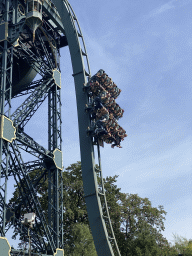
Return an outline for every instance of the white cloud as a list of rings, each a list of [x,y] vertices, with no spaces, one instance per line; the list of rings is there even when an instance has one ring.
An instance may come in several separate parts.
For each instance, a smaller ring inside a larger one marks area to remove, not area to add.
[[[179,7],[179,8],[188,4],[191,3],[191,0],[172,0],[168,2],[169,3],[164,4],[159,7],[154,9],[148,14],[144,16],[144,20],[145,20],[156,17],[156,16],[161,14],[165,12],[175,8],[178,7]]]
[[[144,20],[151,19],[149,18],[154,18],[154,17],[163,13],[171,9],[175,8],[175,7],[174,3],[178,0],[172,0],[168,2],[169,3],[164,4],[161,6],[152,10],[150,13],[144,16]]]
[[[174,8],[175,7],[173,3],[177,0],[173,0],[169,2],[161,6],[161,7],[154,10],[152,12],[150,15],[150,17],[153,17],[169,10]]]

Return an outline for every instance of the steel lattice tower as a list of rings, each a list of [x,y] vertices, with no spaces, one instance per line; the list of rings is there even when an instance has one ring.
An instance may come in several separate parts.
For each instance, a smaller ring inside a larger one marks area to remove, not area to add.
[[[35,228],[31,230],[31,240],[37,252],[53,256],[57,248],[63,249],[64,245],[63,238],[63,209],[62,166],[61,97],[61,91],[60,48],[69,47],[76,91],[82,170],[84,191],[89,221],[96,249],[99,256],[114,255],[113,249],[117,250],[115,255],[120,255],[112,227],[108,210],[102,175],[99,144],[86,134],[91,122],[89,114],[85,109],[89,101],[89,96],[86,91],[86,85],[91,77],[88,58],[82,33],[75,13],[67,0],[0,0],[0,70],[1,78],[0,101],[0,190],[0,237],[5,237],[8,230],[13,227],[27,235],[27,228],[21,221],[23,212],[36,212],[36,223]],[[48,149],[40,145],[30,136],[25,131],[25,127],[46,99],[48,100],[47,110],[48,114]],[[19,189],[17,201],[9,206],[7,200],[8,180],[12,175]],[[42,210],[38,195],[38,191],[48,177],[48,200],[47,213]],[[12,112],[12,100],[20,98],[25,95],[25,99],[17,109]],[[35,157],[35,161],[24,161],[23,152],[27,152]],[[98,153],[99,169],[96,168],[94,154],[95,148]],[[31,177],[30,173],[36,169],[35,177]],[[101,183],[96,180],[99,175]]]

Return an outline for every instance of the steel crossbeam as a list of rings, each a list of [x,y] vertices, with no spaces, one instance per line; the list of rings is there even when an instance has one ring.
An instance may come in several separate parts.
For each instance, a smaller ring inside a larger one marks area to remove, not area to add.
[[[38,248],[44,252],[48,250],[46,242],[47,243],[48,243],[50,251],[54,252],[55,244],[52,235],[48,226],[47,227],[47,223],[45,215],[42,209],[37,196],[37,191],[34,187],[33,183],[30,178],[28,174],[27,170],[22,159],[21,154],[17,145],[17,141],[13,141],[13,143],[11,144],[7,153],[10,156],[9,161],[9,166],[13,169],[15,165],[19,166],[19,167],[21,171],[19,175],[15,172],[12,172],[18,187],[21,191],[20,190],[20,195],[22,198],[22,202],[28,201],[27,202],[26,207],[30,207],[28,208],[31,212],[35,211],[37,215],[37,226],[39,229],[40,234],[41,234],[43,229],[43,234],[46,238],[45,240],[43,239],[38,239],[39,245],[38,243]],[[41,225],[41,229],[39,228]]]
[[[27,228],[26,226],[22,224],[21,219],[23,209],[23,205],[30,207],[31,207],[28,203],[28,195],[30,198],[30,193],[26,192],[27,190],[25,182],[24,182],[21,177],[22,182],[19,181],[21,180],[16,179],[17,185],[18,183],[18,188],[20,192],[18,197],[13,201],[15,202],[7,205],[6,204],[7,209],[11,210],[13,214],[11,218],[7,220],[5,234],[13,225],[16,231],[17,228],[21,233],[22,229],[26,234],[27,232]],[[30,173],[35,170],[38,171],[34,177],[30,181],[34,182],[33,183],[33,187],[37,193],[41,188],[47,178],[47,171],[42,161],[34,161],[32,162],[22,163],[21,166],[26,169],[30,178]],[[12,176],[22,177],[22,171],[19,167],[18,165],[14,165],[10,162],[11,169],[9,169],[10,172]],[[33,236],[33,240],[34,244],[38,246],[40,249],[38,238],[39,234],[37,234]],[[30,231],[33,233],[37,231],[37,227],[34,231]],[[26,191],[22,190],[25,186]],[[0,193],[0,198],[1,200],[2,196]],[[41,231],[39,230],[39,232],[43,232]],[[33,202],[30,203],[33,204]],[[32,206],[34,208],[33,205]]]
[[[19,186],[17,187],[21,190],[22,188],[22,193],[13,201],[15,202],[10,204],[6,207],[13,212],[11,219],[6,220],[10,223],[6,228],[6,233],[9,229],[13,224],[15,229],[18,226],[22,226],[24,227],[21,221],[22,213],[24,209],[23,208],[24,205],[30,207],[28,204],[28,199],[29,193],[24,193],[24,189]],[[47,176],[47,170],[43,169],[44,170],[39,170],[37,175],[35,176],[37,177],[33,177],[33,185],[34,189],[38,192],[45,180]],[[26,186],[25,185],[25,184],[22,180],[22,185]],[[36,236],[34,236],[34,239],[37,240]],[[34,229],[37,230],[37,228]],[[17,223],[16,225],[14,224]],[[31,180],[32,182],[32,179]],[[26,190],[26,187],[25,188]]]
[[[25,167],[26,166],[28,173],[29,173],[35,170],[45,168],[45,166],[43,160],[36,160],[34,161],[29,161],[24,163]],[[8,177],[13,176],[13,172],[12,174],[13,171],[17,173],[19,174],[17,175],[19,175],[21,171],[19,167],[20,166],[15,165],[17,166],[14,166],[14,169],[12,169],[9,167],[8,171],[8,175],[7,175]],[[5,177],[5,173],[4,175],[5,172],[2,172],[1,174],[1,178],[4,178]],[[3,164],[1,167],[3,171]]]
[[[39,73],[42,77],[49,74],[50,75],[52,74],[52,70],[50,68],[41,57],[37,56],[36,55],[30,48],[26,46],[27,45],[20,40],[19,41],[19,46],[15,49],[14,54],[18,57],[22,57],[22,59],[26,60],[37,73]]]
[[[40,80],[33,81],[30,83],[25,85],[25,90],[20,92],[13,96],[13,98],[18,98],[18,97],[26,95],[34,92],[36,88],[37,87],[41,84],[43,83],[44,79],[40,79]]]
[[[65,31],[60,17],[58,13],[56,8],[52,6],[50,1],[49,0],[45,0],[43,3],[43,10],[49,17],[51,14],[52,20],[55,24],[57,26],[57,30],[60,30],[64,35],[65,33]]]
[[[19,131],[16,135],[16,138],[18,142],[18,147],[31,154],[37,157],[38,158],[43,159],[41,158],[47,157],[53,159],[54,156],[53,153],[46,149],[42,146],[38,144],[35,140],[25,133],[23,132],[19,133]]]
[[[12,119],[15,126],[18,127],[23,128],[34,114],[46,98],[48,94],[47,95],[48,92],[54,84],[53,79],[51,78],[47,80],[46,80],[36,88],[34,92],[19,106],[11,116]]]
[[[43,59],[45,55],[47,61],[47,65],[52,69],[54,69],[54,65],[52,61],[51,57],[48,51],[46,46],[45,45],[45,41],[44,41],[40,32],[37,33],[38,37],[38,38],[41,44],[42,50],[43,48],[44,55],[41,55],[41,56]],[[45,35],[47,38],[47,36],[43,29],[41,29],[42,31]]]

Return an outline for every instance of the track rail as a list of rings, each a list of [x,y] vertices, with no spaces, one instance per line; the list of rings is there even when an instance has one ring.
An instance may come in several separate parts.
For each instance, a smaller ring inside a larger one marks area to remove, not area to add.
[[[89,221],[96,249],[99,256],[113,256],[114,254],[112,246],[112,241],[116,249],[117,255],[121,256],[117,244],[112,227],[107,205],[102,174],[100,158],[100,152],[99,145],[97,145],[99,164],[99,170],[96,168],[94,154],[94,145],[91,137],[87,135],[87,128],[90,127],[90,121],[89,114],[85,111],[85,107],[88,102],[88,95],[84,90],[84,86],[91,77],[91,75],[87,53],[82,33],[76,16],[71,6],[67,0],[52,0],[56,7],[60,15],[64,28],[67,39],[70,52],[76,92],[77,106],[79,129],[80,148],[81,154],[82,171],[84,191],[84,195],[86,203]],[[97,183],[98,172],[102,184]],[[105,211],[105,216],[103,215],[103,211]],[[102,205],[104,202],[104,208]]]

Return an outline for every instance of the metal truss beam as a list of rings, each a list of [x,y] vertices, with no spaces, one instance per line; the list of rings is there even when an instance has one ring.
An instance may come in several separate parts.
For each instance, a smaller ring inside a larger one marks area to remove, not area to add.
[[[23,233],[27,234],[27,228],[21,221],[21,217],[24,204],[29,210],[32,204],[33,207],[33,203],[32,201],[30,206],[28,203],[28,195],[30,198],[30,193],[26,193],[27,189],[24,180],[23,181],[18,183],[18,180],[16,179],[17,186],[19,190],[20,193],[13,203],[6,204],[6,208],[8,213],[8,215],[6,215],[6,226],[5,233],[12,227],[13,227]],[[30,177],[31,170],[32,171],[36,170],[36,174],[31,181],[33,182],[33,186],[37,193],[42,186],[47,178],[47,171],[45,168],[44,164],[40,161],[35,161],[35,163],[29,162],[20,165],[26,170]],[[9,170],[10,175],[15,176],[15,175],[23,177],[22,176],[22,170],[17,166],[11,164],[11,161],[10,164],[13,168]],[[39,247],[37,236],[37,233],[33,238],[33,239],[38,246]],[[0,194],[0,198],[2,198],[1,192]],[[24,193],[24,187],[26,191]],[[36,230],[37,232],[37,227]]]
[[[34,242],[37,247],[40,250],[45,253],[48,250],[52,252],[53,253],[55,248],[56,248],[54,241],[52,237],[50,228],[47,225],[47,223],[45,215],[42,209],[38,199],[37,192],[25,166],[23,161],[16,141],[13,141],[8,150],[6,150],[7,155],[9,155],[9,165],[10,169],[14,169],[18,166],[21,170],[19,174],[13,171],[13,175],[18,187],[20,191],[20,195],[22,199],[22,201],[26,206],[29,211],[33,212],[35,211],[37,216],[36,220],[36,224],[38,228],[38,232],[34,233],[33,237],[35,238],[33,242]],[[37,243],[38,240],[38,245]],[[46,247],[48,246],[49,248]]]
[[[16,138],[18,142],[18,147],[31,154],[41,159],[45,157],[53,159],[54,156],[53,153],[46,149],[42,146],[38,144],[35,140],[25,133],[23,132],[20,133],[18,132],[17,131]]]
[[[56,245],[57,245],[57,248],[63,248],[63,200],[62,202],[63,193],[62,171],[55,167],[56,166],[47,164],[48,172],[48,196],[49,200],[48,209],[48,224],[52,230],[52,235]],[[59,88],[55,84],[49,92],[48,99],[48,148],[52,153],[56,149],[62,150],[61,125],[62,124],[61,117],[61,93]]]
[[[38,86],[43,83],[44,79],[40,79],[40,80],[33,81],[29,84],[27,84],[23,87],[25,88],[24,91],[22,91],[13,96],[13,98],[18,98],[18,97],[33,93]]]
[[[61,118],[61,93],[59,88],[55,84],[49,92],[48,95],[48,146],[49,150],[53,152],[55,148],[58,148],[60,151],[62,147],[62,140],[61,127],[62,123]]]
[[[45,44],[45,41],[44,41],[40,32],[40,31],[37,31],[38,38],[42,48],[43,52],[44,53],[40,55],[44,60],[44,62],[46,57],[46,62],[49,67],[53,70],[55,67],[53,63],[52,59],[49,53]],[[42,27],[41,30],[42,33],[44,33],[44,36],[48,38],[45,31],[44,31]],[[49,46],[52,47],[52,45]]]
[[[23,128],[34,114],[46,98],[48,96],[48,92],[54,84],[54,82],[52,78],[50,78],[48,79],[43,81],[35,90],[15,111],[11,116],[12,120],[13,120],[14,126],[18,127]]]
[[[31,31],[27,26],[23,27],[16,44],[12,48],[6,39],[0,45],[0,61],[1,65],[0,70],[1,85],[0,92],[0,115],[6,116],[9,122],[14,122],[13,131],[16,127],[16,138],[8,142],[2,135],[0,139],[0,236],[5,236],[7,231],[13,226],[23,238],[21,231],[27,234],[27,228],[21,222],[23,212],[35,212],[37,217],[34,229],[31,233],[32,242],[36,248],[41,253],[54,254],[56,248],[63,248],[63,197],[62,168],[55,159],[61,157],[61,146],[62,142],[61,133],[61,100],[59,78],[60,73],[58,61],[59,49],[55,49],[55,56],[49,40],[49,37],[59,41],[54,45],[59,47],[60,32],[64,33],[60,18],[55,8],[51,5],[50,11],[54,17],[50,18],[51,22],[47,21],[51,29],[45,32],[46,26],[37,30],[35,43],[31,41]],[[49,136],[49,151],[40,145],[32,138],[24,132],[24,127],[42,104],[48,95],[48,112],[50,120],[48,124]],[[12,80],[13,58],[17,64],[25,62],[43,78],[27,85],[23,85],[16,91],[14,86],[15,93],[14,97],[31,94],[15,111],[11,116]],[[49,185],[48,200],[49,208],[48,212],[42,210],[38,196],[39,189],[47,178]],[[7,182],[10,175],[14,178],[18,191],[18,197],[14,203],[7,204]],[[13,12],[10,0],[4,0],[5,4],[5,8],[2,20],[8,23],[8,31],[13,18]],[[21,155],[20,148],[40,159],[38,161],[28,162],[24,162]],[[36,176],[31,179],[31,171],[36,171]],[[56,25],[55,29],[53,21]],[[15,7],[18,7],[15,2]]]
[[[20,40],[19,39],[19,44],[14,51],[14,55],[21,58],[30,64],[33,69],[43,77],[46,75],[52,75],[52,71],[49,66],[45,63],[43,59],[35,54],[27,45]]]
[[[12,83],[13,56],[13,47],[8,45],[7,39],[5,36],[3,44],[2,53],[0,56],[1,65],[0,70],[0,116],[6,116],[10,118],[11,103]],[[5,236],[6,213],[7,192],[8,170],[8,165],[9,157],[5,154],[5,150],[9,147],[8,141],[4,140],[1,133],[0,138],[0,192],[1,196],[0,215],[0,236]],[[9,21],[9,1],[5,1],[4,6],[4,20],[5,24]],[[1,175],[4,175],[4,178],[1,178]],[[2,126],[1,128],[0,130],[2,130]],[[0,123],[1,125],[1,120]]]
[[[65,31],[60,17],[59,14],[55,8],[49,0],[45,0],[43,3],[43,10],[49,17],[53,17],[51,19],[55,24],[57,26],[57,30],[60,30],[64,35],[65,33]]]
[[[45,168],[45,165],[43,160],[36,160],[32,161],[26,162],[24,164],[27,170],[27,173],[29,173],[33,171],[38,169],[41,170]],[[13,176],[13,172],[15,172],[19,175],[21,172],[20,168],[17,164],[16,166],[15,164],[14,169],[13,169],[9,167],[8,172],[8,177],[11,176]],[[6,175],[2,172],[1,178],[4,178],[5,176]],[[3,170],[3,165],[2,168]],[[21,165],[22,167],[22,164]]]

